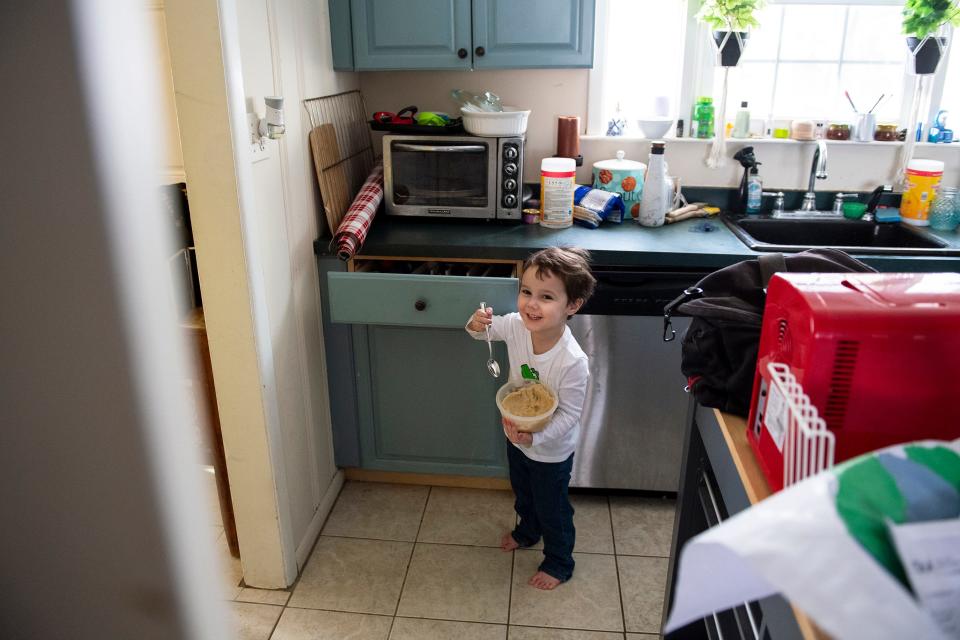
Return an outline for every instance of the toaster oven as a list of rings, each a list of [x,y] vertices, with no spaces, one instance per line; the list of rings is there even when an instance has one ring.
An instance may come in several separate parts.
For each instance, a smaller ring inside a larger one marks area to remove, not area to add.
[[[523,137],[492,137],[405,135],[385,135],[383,139],[384,195],[386,213],[392,215],[457,218],[520,220],[523,155]]]
[[[784,420],[773,414],[784,405],[775,398],[767,373],[770,362],[787,365],[834,437],[836,463],[893,444],[925,439],[951,440],[960,437],[960,273],[906,274],[784,273],[773,276],[767,292],[748,427],[748,439],[773,490],[782,489],[784,477]]]

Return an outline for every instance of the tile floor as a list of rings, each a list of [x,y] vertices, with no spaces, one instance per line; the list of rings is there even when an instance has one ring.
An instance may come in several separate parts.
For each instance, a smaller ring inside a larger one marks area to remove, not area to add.
[[[244,588],[239,562],[229,557],[221,528],[217,542],[227,560],[225,579],[238,636],[244,640],[448,640],[651,640],[658,637],[674,513],[673,500],[627,496],[572,495],[577,532],[575,577],[552,592],[539,591],[525,584],[541,560],[540,550],[519,550],[506,554],[498,548],[501,533],[515,523],[511,492],[503,491],[346,482],[298,581],[289,590],[275,591]]]

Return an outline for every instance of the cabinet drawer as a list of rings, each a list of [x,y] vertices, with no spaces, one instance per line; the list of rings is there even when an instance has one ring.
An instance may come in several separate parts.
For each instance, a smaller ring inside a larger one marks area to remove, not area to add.
[[[462,328],[482,300],[499,314],[514,311],[519,283],[515,263],[487,264],[467,263],[451,263],[452,266],[432,262],[423,264],[439,266],[423,269],[419,267],[420,273],[384,273],[373,270],[344,273],[328,273],[330,317],[333,322],[362,324]],[[441,275],[461,273],[466,275]]]

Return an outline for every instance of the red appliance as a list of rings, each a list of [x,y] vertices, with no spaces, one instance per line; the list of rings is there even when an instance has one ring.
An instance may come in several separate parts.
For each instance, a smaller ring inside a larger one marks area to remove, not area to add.
[[[960,273],[911,274],[785,273],[775,275],[768,286],[748,427],[748,439],[773,490],[783,488],[783,452],[763,419],[770,382],[767,365],[772,362],[787,364],[836,440],[835,463],[892,444],[929,438],[951,440],[960,437]]]

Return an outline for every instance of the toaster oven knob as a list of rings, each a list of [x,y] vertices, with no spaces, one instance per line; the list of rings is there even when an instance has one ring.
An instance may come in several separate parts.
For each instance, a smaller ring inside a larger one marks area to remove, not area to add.
[[[508,178],[503,182],[503,187],[506,192],[514,192],[517,186],[517,182],[512,178]]]
[[[509,208],[514,208],[517,204],[517,199],[515,195],[511,194],[508,194],[503,197],[503,203],[504,207]]]
[[[518,155],[518,150],[516,146],[512,145],[507,145],[504,147],[503,154],[504,158],[508,160],[512,160],[517,159]]]
[[[504,174],[508,176],[512,176],[516,174],[518,169],[517,165],[514,163],[506,163],[503,168]]]

